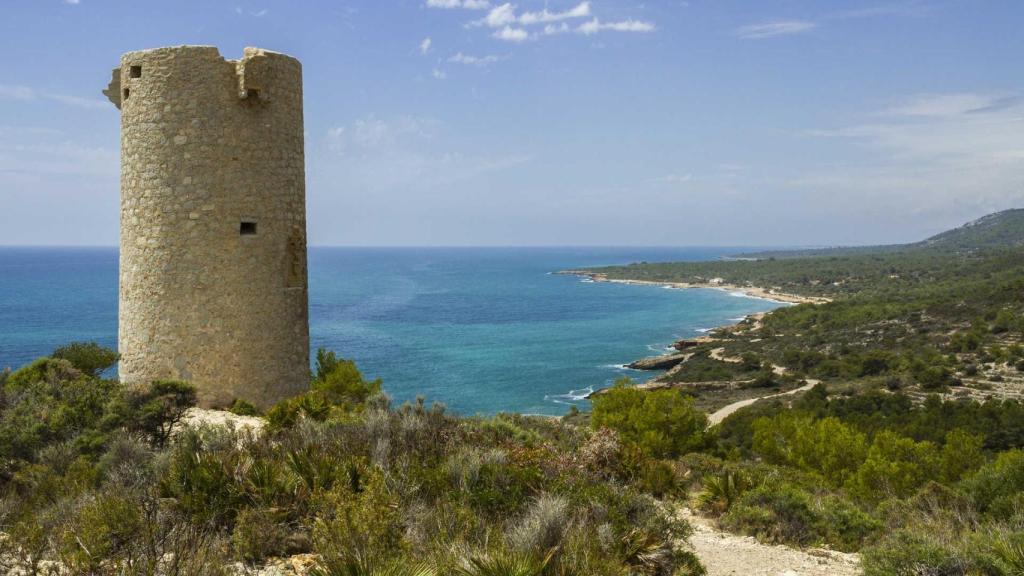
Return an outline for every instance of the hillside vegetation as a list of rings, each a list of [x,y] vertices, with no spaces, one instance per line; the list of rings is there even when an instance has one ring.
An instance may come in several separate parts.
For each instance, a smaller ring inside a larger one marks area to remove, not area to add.
[[[830,297],[831,303],[789,306],[686,344],[687,357],[658,389],[641,389],[625,379],[592,400],[592,411],[555,419],[514,415],[463,418],[426,401],[392,407],[379,380],[366,380],[354,364],[321,350],[308,391],[268,409],[260,431],[185,424],[196,393],[187,382],[159,381],[134,391],[101,376],[118,356],[93,344],[72,344],[0,378],[0,572],[174,575],[247,574],[283,556],[302,559],[309,575],[656,576],[701,574],[705,570],[685,545],[690,529],[679,510],[689,507],[724,529],[776,544],[860,553],[866,575],[1009,576],[1024,573],[1024,255],[1004,246],[949,250],[928,247],[866,254],[739,262],[641,264],[600,270],[611,277],[680,282],[713,277]],[[736,395],[762,397],[808,383],[806,392],[755,402],[709,427],[705,409]],[[254,407],[237,402],[232,411],[254,415]]]
[[[195,390],[185,382],[160,381],[138,392],[98,377],[118,356],[97,346],[77,343],[0,378],[0,573],[55,574],[202,575],[247,574],[278,556],[305,558],[306,572],[320,576],[543,575],[702,574],[700,564],[683,546],[690,527],[654,498],[674,487],[675,468],[646,456],[629,437],[608,428],[577,427],[551,419],[504,415],[491,418],[459,418],[438,404],[414,403],[394,408],[380,391],[381,382],[365,380],[354,364],[322,351],[308,392],[274,406],[259,432],[222,426],[182,426],[184,413],[195,403]],[[704,445],[704,417],[679,396],[670,429],[691,439],[686,445],[669,443],[660,454],[677,457],[682,450]],[[234,410],[252,415],[253,407],[237,402]]]
[[[818,256],[846,256],[863,254],[925,249],[929,248],[952,252],[966,252],[982,249],[1019,247],[1024,245],[1024,209],[1011,209],[987,215],[967,223],[960,227],[940,233],[921,241],[909,244],[821,248],[813,249],[779,250],[744,254],[738,257],[758,259]]]
[[[760,402],[735,413],[715,428],[717,447],[705,451],[723,460],[699,460],[714,472],[698,501],[719,517],[722,526],[768,539],[805,545],[815,541],[862,551],[867,574],[1018,574],[1024,567],[1024,424],[1024,347],[1024,251],[1015,247],[1024,243],[1024,211],[998,213],[917,244],[773,259],[688,263],[644,263],[592,270],[613,279],[699,283],[718,277],[731,284],[768,287],[785,292],[829,297],[832,302],[785,307],[687,344],[690,358],[661,378],[675,392],[695,398],[698,404],[716,406],[715,398],[764,396],[795,387],[812,378],[823,383],[804,395]],[[836,527],[849,528],[851,533],[835,534]]]

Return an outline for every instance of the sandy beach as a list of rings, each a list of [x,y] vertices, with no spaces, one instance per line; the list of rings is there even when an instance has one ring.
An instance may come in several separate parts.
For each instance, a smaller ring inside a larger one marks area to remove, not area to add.
[[[608,278],[606,274],[592,272],[585,270],[567,270],[558,273],[585,277],[595,282],[605,282],[638,285],[648,285],[665,287],[677,289],[692,289],[696,288],[711,289],[740,293],[748,297],[790,304],[802,304],[806,303],[817,304],[830,302],[831,299],[824,297],[804,296],[780,292],[773,289],[753,286],[743,286],[726,283],[701,283],[671,282]]]

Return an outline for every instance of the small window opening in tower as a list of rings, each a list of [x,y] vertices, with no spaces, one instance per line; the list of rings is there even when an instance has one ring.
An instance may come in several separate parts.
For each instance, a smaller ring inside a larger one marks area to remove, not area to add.
[[[130,68],[130,78],[142,78],[142,65],[131,65]]]
[[[259,98],[260,92],[259,88],[249,88],[246,92],[247,99],[255,100]]]
[[[123,91],[123,95],[122,100],[126,100],[129,98],[130,94],[130,89],[128,88],[124,88]]]
[[[257,235],[257,223],[252,221],[242,221],[240,224],[239,231],[240,235]]]

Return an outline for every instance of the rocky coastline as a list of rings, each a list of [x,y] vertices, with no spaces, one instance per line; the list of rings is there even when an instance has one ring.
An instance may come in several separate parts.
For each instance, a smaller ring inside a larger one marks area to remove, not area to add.
[[[583,277],[593,282],[601,282],[669,287],[675,289],[713,289],[740,293],[746,296],[785,304],[820,304],[830,302],[830,298],[799,295],[781,292],[775,289],[727,283],[717,278],[713,281],[696,283],[684,282],[665,282],[627,279],[609,278],[606,274],[587,270],[566,270],[557,272],[557,274]],[[679,370],[693,354],[689,349],[720,340],[713,335],[678,340],[670,346],[676,351],[657,356],[642,358],[625,365],[628,369],[648,371],[666,371],[645,382],[635,385],[639,389],[654,390],[676,386],[671,380],[673,373]],[[718,327],[713,331],[727,331],[731,332],[758,328],[767,311],[748,315],[738,322]],[[607,388],[595,391],[586,397],[590,398],[606,393]],[[727,385],[723,383],[704,383],[710,385]]]

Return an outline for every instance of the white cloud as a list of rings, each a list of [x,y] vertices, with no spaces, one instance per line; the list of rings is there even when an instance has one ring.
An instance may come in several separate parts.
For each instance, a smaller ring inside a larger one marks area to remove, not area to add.
[[[70,5],[78,5],[80,4],[80,0],[64,0],[64,3]]]
[[[266,9],[262,9],[260,10],[252,13],[252,16],[257,17],[262,17],[266,15],[269,11]]]
[[[501,58],[494,55],[480,56],[467,55],[460,52],[448,58],[448,62],[470,65],[480,66],[482,67],[501,60]]]
[[[15,85],[4,85],[0,84],[0,98],[22,100],[32,100],[36,99],[35,93],[32,89],[25,86]]]
[[[916,95],[871,115],[872,122],[832,129],[808,131],[807,136],[823,139],[817,146],[854,147],[843,155],[866,155],[868,159],[845,165],[836,165],[805,171],[788,184],[839,198],[849,196],[859,202],[908,213],[922,210],[982,212],[1008,207],[1024,200],[1024,103],[1020,98],[1003,94],[965,93]]]
[[[445,137],[445,126],[436,120],[407,116],[384,119],[371,115],[353,121],[350,125],[333,127],[327,130],[324,138],[327,150],[336,156],[327,165],[338,172],[340,178],[358,185],[361,190],[407,190],[410,186],[428,188],[441,184],[467,180],[488,173],[508,169],[528,161],[530,157],[516,154],[489,155],[464,153],[450,148]]]
[[[429,53],[431,49],[432,41],[431,37],[425,37],[421,42],[419,46],[419,50],[422,55],[425,55]]]
[[[538,12],[526,12],[518,17],[518,23],[522,25],[529,25],[554,22],[570,19],[587,17],[591,14],[589,1],[584,1],[570,9],[560,12],[550,12],[546,8]]]
[[[571,30],[570,26],[566,22],[562,22],[557,24],[546,24],[542,31],[542,34],[547,35],[554,35],[566,33],[570,32]]]
[[[438,80],[443,80],[447,78],[447,74],[442,69],[434,68],[432,72],[432,77]]]
[[[116,176],[118,172],[119,152],[115,149],[86,145],[69,140],[63,132],[54,129],[38,127],[8,127],[0,126],[0,174],[12,174],[35,175],[41,174],[62,175]]]
[[[517,23],[517,18],[515,14],[515,6],[510,3],[506,3],[491,9],[485,17],[472,24],[479,25],[483,25],[492,28],[498,28],[512,24]]]
[[[584,18],[591,15],[591,5],[589,1],[584,1],[571,8],[560,12],[552,12],[545,8],[539,11],[527,12],[517,15],[514,3],[505,3],[492,8],[486,16],[469,24],[471,26],[484,26],[497,29],[518,26],[531,26],[561,22],[566,20]]]
[[[496,39],[513,42],[523,42],[530,39],[530,34],[525,30],[521,28],[513,28],[509,26],[505,26],[505,27],[496,31],[491,35]]]
[[[1013,96],[977,93],[951,93],[949,94],[927,94],[914,96],[900,104],[884,111],[882,115],[897,116],[928,117],[947,117],[994,110],[1013,106],[1022,99],[1018,96]]]
[[[602,21],[592,12],[590,0],[585,0],[563,11],[552,11],[547,8],[537,11],[528,11],[517,14],[515,5],[509,2],[495,6],[482,18],[469,22],[466,27],[487,27],[495,30],[490,35],[499,40],[513,42],[522,42],[542,36],[549,36],[573,32],[584,35],[592,35],[604,31],[635,32],[650,32],[656,29],[653,23],[634,19],[606,22]],[[590,20],[578,25],[570,25],[569,20],[577,20],[590,17]],[[452,0],[437,0],[447,2]]]
[[[734,31],[736,36],[742,39],[763,39],[786,35],[793,35],[807,32],[816,28],[817,24],[813,22],[804,20],[773,20],[773,21],[751,24],[739,27]]]
[[[96,98],[87,98],[64,94],[38,91],[24,85],[8,85],[0,84],[0,99],[8,99],[26,101],[48,100],[81,108],[97,109],[111,106],[107,101]]]
[[[595,18],[577,27],[576,31],[585,35],[590,35],[598,33],[602,31],[637,32],[642,33],[651,32],[655,30],[654,24],[648,22],[635,20],[631,19],[622,21],[612,22],[602,22]]]
[[[463,9],[477,10],[489,8],[490,4],[487,0],[427,0],[425,5],[431,8],[450,9]]]

